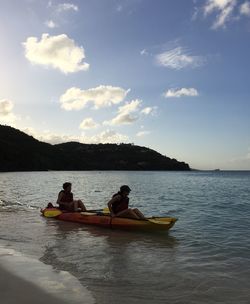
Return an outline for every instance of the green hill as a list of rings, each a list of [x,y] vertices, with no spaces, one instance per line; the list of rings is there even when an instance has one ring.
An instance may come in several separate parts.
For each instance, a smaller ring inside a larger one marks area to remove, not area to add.
[[[56,170],[190,170],[189,165],[167,157],[151,149],[131,144],[83,144],[76,142],[70,142],[61,144],[53,145],[39,141],[21,131],[8,126],[0,125],[0,171],[33,171]]]

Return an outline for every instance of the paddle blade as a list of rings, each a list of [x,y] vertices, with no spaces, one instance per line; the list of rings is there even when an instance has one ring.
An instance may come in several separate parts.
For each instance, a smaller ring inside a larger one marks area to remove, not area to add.
[[[108,207],[104,207],[106,208],[103,208],[102,212],[105,214],[110,214],[109,208]]]
[[[63,212],[58,209],[46,209],[42,212],[43,214],[43,216],[48,217],[56,217],[61,214],[63,214],[61,213]]]

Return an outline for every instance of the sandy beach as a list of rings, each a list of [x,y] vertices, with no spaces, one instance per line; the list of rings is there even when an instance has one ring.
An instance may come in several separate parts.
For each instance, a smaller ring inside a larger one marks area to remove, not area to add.
[[[0,304],[24,304],[35,303],[62,304],[66,303],[79,304],[83,302],[93,304],[95,301],[90,292],[84,287],[80,283],[75,277],[68,272],[54,269],[51,265],[48,265],[35,258],[30,256],[3,246],[0,246]]]
[[[35,304],[33,303],[41,304],[45,303],[50,304],[62,304],[67,303],[61,299],[57,299],[57,298],[47,293],[35,285],[13,274],[5,269],[4,267],[0,266],[0,296],[2,304]]]

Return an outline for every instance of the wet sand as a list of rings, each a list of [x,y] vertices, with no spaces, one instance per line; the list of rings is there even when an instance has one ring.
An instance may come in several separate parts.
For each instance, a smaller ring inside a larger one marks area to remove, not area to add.
[[[35,304],[33,303],[40,304],[45,304],[43,303],[52,304],[67,304],[62,299],[58,299],[54,296],[50,295],[35,285],[31,283],[26,281],[10,272],[5,269],[4,267],[0,266],[0,303],[3,304]]]

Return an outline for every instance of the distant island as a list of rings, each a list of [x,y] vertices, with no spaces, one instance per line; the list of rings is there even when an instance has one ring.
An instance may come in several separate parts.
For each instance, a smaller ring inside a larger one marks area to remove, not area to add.
[[[77,142],[70,142],[54,145],[41,142],[19,130],[6,125],[0,125],[0,172],[17,171],[37,171],[60,170],[66,171],[69,170],[173,170],[191,170],[187,163],[178,161],[162,155],[154,150],[148,148],[130,144],[84,144]]]

